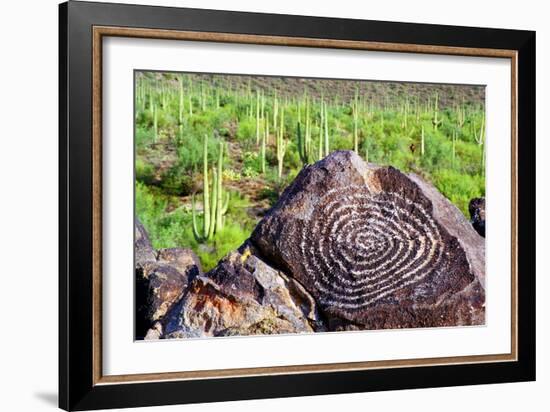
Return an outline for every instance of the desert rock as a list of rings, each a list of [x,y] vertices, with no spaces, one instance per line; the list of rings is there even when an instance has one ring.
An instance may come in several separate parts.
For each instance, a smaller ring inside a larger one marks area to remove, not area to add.
[[[469,211],[472,225],[479,235],[485,237],[485,198],[475,198],[470,201],[469,206]]]
[[[151,339],[162,334],[161,322],[172,307],[181,300],[190,281],[201,274],[200,264],[197,256],[190,249],[161,249],[158,253],[158,258],[141,223],[136,218],[135,230],[136,234],[135,241],[136,315],[136,335],[138,339],[144,338]]]
[[[461,213],[431,185],[415,174],[408,176],[391,167],[382,167],[366,163],[353,151],[339,151],[302,170],[294,181],[283,193],[278,202],[258,225],[251,237],[251,242],[267,262],[296,280],[312,295],[332,330],[428,327],[484,324],[484,242]]]
[[[254,249],[245,244],[240,250],[231,253],[219,263],[217,267],[203,276],[196,277],[191,283],[185,296],[172,312],[165,326],[165,338],[175,338],[292,333],[301,333],[312,332],[323,327],[313,298],[292,279],[288,279],[284,274],[272,268],[255,255]]]

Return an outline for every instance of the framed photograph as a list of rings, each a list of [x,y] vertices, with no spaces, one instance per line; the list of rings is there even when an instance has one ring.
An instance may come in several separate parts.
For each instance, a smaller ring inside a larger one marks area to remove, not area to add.
[[[69,1],[60,6],[60,408],[80,410],[535,380],[535,32],[523,31]]]

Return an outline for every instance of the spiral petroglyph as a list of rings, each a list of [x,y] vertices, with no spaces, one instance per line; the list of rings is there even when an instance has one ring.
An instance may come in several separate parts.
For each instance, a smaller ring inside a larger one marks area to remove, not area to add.
[[[443,244],[437,225],[425,209],[399,194],[390,192],[371,194],[365,186],[352,185],[347,187],[331,190],[321,198],[308,224],[303,225],[300,244],[305,272],[314,279],[315,286],[319,292],[319,300],[325,304],[351,310],[364,308],[399,289],[419,282],[437,267],[442,257]]]
[[[416,175],[406,175],[394,168],[367,164],[354,152],[341,150],[312,165],[303,169],[270,212],[256,227],[251,240],[265,259],[295,278],[316,300],[328,320],[328,329],[337,330],[351,328],[368,329],[469,324],[484,323],[484,242],[460,212],[431,185]]]

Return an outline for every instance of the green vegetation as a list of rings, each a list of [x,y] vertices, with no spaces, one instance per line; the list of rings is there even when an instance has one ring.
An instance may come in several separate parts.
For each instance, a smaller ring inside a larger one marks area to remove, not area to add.
[[[314,163],[334,150],[354,150],[369,162],[393,166],[404,172],[415,172],[430,181],[466,215],[469,199],[485,195],[485,129],[483,89],[479,87],[408,84],[377,82],[301,79],[141,72],[136,74],[135,142],[136,146],[136,213],[148,231],[155,248],[170,247],[190,247],[199,255],[206,271],[228,252],[238,247],[250,234],[258,220],[277,200],[282,191],[305,165]]]

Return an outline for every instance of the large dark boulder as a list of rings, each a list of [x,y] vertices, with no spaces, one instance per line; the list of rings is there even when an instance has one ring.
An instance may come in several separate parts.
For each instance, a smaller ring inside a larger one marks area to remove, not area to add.
[[[276,205],[257,226],[250,240],[266,261],[296,280],[313,296],[332,330],[428,327],[484,324],[484,243],[461,213],[431,185],[416,175],[408,176],[391,167],[381,167],[366,163],[352,151],[339,151],[302,170],[295,180],[284,192]]]

